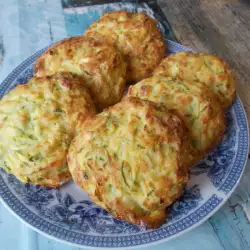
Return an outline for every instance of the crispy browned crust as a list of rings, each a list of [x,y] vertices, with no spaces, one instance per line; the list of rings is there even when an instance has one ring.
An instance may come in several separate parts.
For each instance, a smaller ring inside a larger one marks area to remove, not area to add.
[[[40,169],[40,173],[39,177],[42,179],[38,180],[36,177],[36,173],[33,174],[35,175],[29,175],[29,179],[28,183],[30,183],[42,186],[53,188],[58,188],[63,184],[71,179],[72,179],[72,177],[69,171],[67,166],[64,165],[68,164],[66,162],[56,161],[47,166],[41,170]],[[63,169],[61,168],[65,168],[65,171],[62,173],[60,173],[60,169]]]
[[[217,97],[221,104],[224,109],[228,108],[233,102],[235,98],[236,92],[236,80],[235,75],[229,67],[227,63],[219,57],[215,55],[206,53],[180,52],[178,53],[172,54],[163,59],[159,66],[154,70],[154,75],[163,75],[173,77],[177,77],[185,80],[196,81],[200,82],[206,85]]]
[[[184,187],[188,180],[187,168],[183,163],[181,159],[182,147],[186,139],[185,132],[182,121],[176,116],[168,112],[166,108],[147,101],[143,101],[137,98],[129,98],[97,115],[88,118],[83,125],[80,134],[72,141],[67,158],[70,171],[76,184],[86,191],[94,202],[101,206],[115,217],[124,220],[150,228],[155,228],[161,225],[164,221],[166,217],[166,208],[182,194]]]
[[[122,55],[115,47],[93,38],[80,36],[78,37],[71,37],[63,40],[57,43],[45,51],[37,60],[34,67],[35,75],[38,77],[49,75],[59,72],[70,72],[79,76],[82,80],[82,84],[89,88],[96,106],[100,109],[105,108],[118,102],[122,96],[125,86],[126,64]]]
[[[219,144],[223,136],[226,126],[224,112],[215,95],[206,86],[201,83],[184,80],[157,75],[150,78],[148,78],[130,87],[127,95],[124,99],[128,98],[132,96],[140,98],[144,100],[149,100],[164,105],[182,119],[187,129],[189,140],[188,145],[184,146],[182,160],[190,167],[196,163],[212,149]]]
[[[108,43],[116,46],[124,55],[128,65],[126,78],[128,82],[136,82],[150,76],[153,70],[160,62],[164,56],[166,47],[164,40],[158,28],[157,27],[156,20],[143,13],[136,13],[125,11],[114,11],[106,14],[88,28],[84,34],[84,36],[94,37],[103,40]]]

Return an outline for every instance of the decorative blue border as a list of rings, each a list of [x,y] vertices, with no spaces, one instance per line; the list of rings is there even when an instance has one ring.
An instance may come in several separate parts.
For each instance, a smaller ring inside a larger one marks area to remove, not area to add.
[[[191,227],[202,220],[222,203],[223,199],[215,195],[211,196],[210,199],[195,211],[188,216],[170,225],[167,225],[159,229],[135,235],[110,237],[104,236],[94,236],[86,235],[68,230],[57,226],[41,218],[26,208],[15,196],[10,190],[0,174],[0,194],[3,201],[10,209],[26,222],[35,228],[53,237],[76,244],[80,246],[103,247],[107,247],[111,248],[118,247],[126,247],[146,244],[168,238],[185,230]]]
[[[99,247],[107,247],[111,248],[118,247],[129,247],[148,244],[171,237],[189,229],[200,223],[210,215],[222,205],[228,197],[223,199],[215,195],[211,196],[202,206],[188,216],[169,225],[166,225],[156,230],[144,232],[136,235],[118,236],[92,236],[74,232],[55,225],[45,220],[29,210],[23,203],[21,203],[8,187],[0,173],[0,191],[1,201],[20,218],[29,224],[35,229],[55,238],[80,246]],[[244,109],[238,98],[237,97],[233,107],[236,114],[239,131],[239,146],[237,150],[236,163],[233,167],[226,180],[219,189],[223,191],[227,194],[233,191],[237,184],[243,171],[248,153],[248,126]],[[44,48],[27,59],[16,68],[0,85],[1,88],[0,93],[1,97],[11,86],[8,84],[15,81],[19,74],[25,70],[46,48]],[[187,51],[190,50],[172,41],[168,41],[169,49],[173,51]]]
[[[234,165],[226,179],[220,187],[219,190],[225,192],[223,193],[228,194],[237,184],[244,169],[246,160],[247,160],[249,147],[249,135],[247,118],[243,108],[242,104],[238,98],[237,97],[233,105],[233,108],[235,112],[238,128],[239,129],[238,136],[238,148],[236,156],[234,163]]]

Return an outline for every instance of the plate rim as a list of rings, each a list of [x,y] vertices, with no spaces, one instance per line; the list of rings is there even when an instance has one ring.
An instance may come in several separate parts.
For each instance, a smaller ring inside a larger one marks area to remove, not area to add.
[[[117,247],[112,245],[110,246],[96,246],[86,245],[75,243],[59,238],[41,230],[35,226],[31,224],[20,215],[16,213],[11,205],[7,201],[3,199],[2,194],[3,191],[0,190],[0,201],[12,214],[26,225],[41,234],[57,241],[68,245],[77,247],[81,248],[96,249],[105,249],[109,248],[116,249],[128,248],[133,249],[147,246],[151,246],[165,242],[177,237],[197,227],[206,221],[210,217],[216,213],[225,203],[230,197],[235,190],[239,183],[245,170],[248,158],[246,153],[243,165],[242,170],[237,180],[234,185],[230,191],[226,193],[225,197],[205,216],[197,222],[185,229],[179,232],[165,238],[159,239],[153,239],[149,242],[141,243],[139,244],[131,241],[131,244]],[[21,72],[30,64],[30,60],[32,60],[49,47],[52,45],[49,45],[38,51],[28,57],[23,61],[12,71],[9,74],[0,84],[0,87],[4,88],[3,93],[7,90],[9,85],[5,83],[12,82],[16,79]],[[242,110],[242,114],[246,123],[247,131],[246,130],[247,137],[247,141],[246,152],[249,152],[249,127],[247,118],[245,110],[241,100],[237,94],[236,101],[238,101],[240,106]],[[165,39],[169,47],[177,47],[184,51],[192,51],[192,50],[178,43]],[[18,200],[14,193],[9,190],[11,193],[21,205],[25,206],[22,202]],[[107,236],[88,236],[91,237],[110,238]],[[0,188],[1,186],[1,182],[4,182],[1,175],[0,177]],[[206,202],[207,202],[212,198],[210,197]],[[116,236],[119,238],[125,236]],[[199,208],[193,212],[193,213],[199,209]],[[87,235],[83,237],[88,237]],[[157,230],[152,232],[156,232]]]

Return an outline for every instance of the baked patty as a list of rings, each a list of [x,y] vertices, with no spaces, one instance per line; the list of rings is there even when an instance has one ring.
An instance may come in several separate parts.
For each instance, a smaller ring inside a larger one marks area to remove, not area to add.
[[[77,78],[69,74],[58,74],[53,76],[38,78],[33,77],[25,84],[19,85],[4,96],[0,102],[0,166],[9,173],[13,174],[22,182],[54,187],[58,187],[61,183],[67,181],[71,176],[67,168],[66,156],[71,140],[78,129],[78,125],[82,123],[88,115],[95,114],[95,109],[87,89],[81,86]]]
[[[155,20],[149,16],[143,13],[136,13],[125,11],[115,11],[106,14],[103,16],[89,27],[83,35],[86,36],[101,39],[108,43],[116,46],[123,54],[128,65],[127,70],[127,76],[126,78],[128,82],[137,82],[151,75],[153,70],[160,62],[164,56],[165,52],[165,44],[162,36],[158,28]]]
[[[188,179],[187,168],[181,163],[182,146],[185,139],[185,132],[183,128],[181,120],[176,116],[169,113],[164,106],[157,106],[153,103],[141,100],[137,98],[130,98],[121,102],[99,114],[91,117],[87,119],[81,128],[81,132],[75,137],[70,146],[67,158],[71,173],[76,184],[86,191],[94,202],[102,207],[107,211],[117,218],[148,227],[154,228],[159,226],[164,220],[166,216],[165,209],[177,199],[182,193],[185,185]]]
[[[197,81],[202,83],[206,85],[217,97],[221,104],[224,109],[228,108],[233,102],[235,98],[236,88],[235,78],[233,73],[228,66],[222,59],[215,55],[203,53],[181,52],[167,56],[155,70],[153,74],[156,75],[163,75],[173,77],[177,77],[186,80],[193,81]]]
[[[35,75],[39,77],[53,74],[57,72],[70,72],[75,74],[82,78],[85,86],[89,88],[94,102],[99,109],[105,108],[118,102],[120,99],[123,93],[125,85],[126,65],[122,55],[115,47],[88,37],[78,36],[80,37],[72,37],[59,42],[48,49],[38,58],[35,64]]]

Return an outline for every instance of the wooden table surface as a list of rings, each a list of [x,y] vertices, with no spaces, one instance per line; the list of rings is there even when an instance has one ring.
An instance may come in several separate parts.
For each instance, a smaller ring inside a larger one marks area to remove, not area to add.
[[[178,41],[196,51],[204,51],[213,52],[226,59],[235,72],[238,80],[237,91],[244,104],[250,119],[250,14],[250,1],[224,0],[160,0],[159,3],[169,22]],[[7,1],[0,1],[0,82],[4,79],[16,65],[33,53],[47,45],[70,35],[66,22],[70,21],[72,35],[76,31],[80,21],[79,16],[74,16],[74,9],[70,20],[66,17],[62,6],[71,2],[76,7],[83,1],[57,0],[50,1],[44,0],[11,0]],[[219,250],[223,249],[230,250],[250,250],[250,161],[248,161],[245,173],[237,189],[232,196],[220,210],[206,222],[197,228],[169,242],[145,249],[152,250],[179,249],[204,250],[208,249]],[[47,238],[35,232],[20,222],[0,204],[0,250],[76,250],[76,248],[61,244]]]

